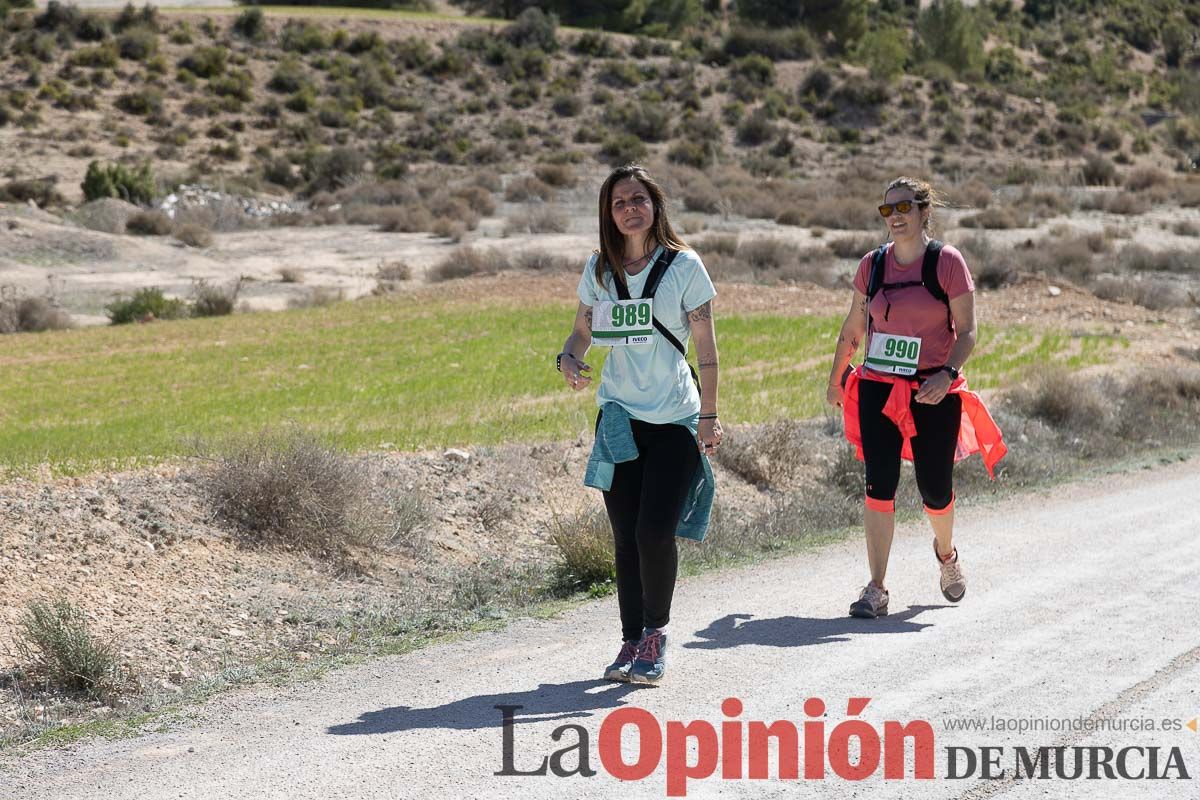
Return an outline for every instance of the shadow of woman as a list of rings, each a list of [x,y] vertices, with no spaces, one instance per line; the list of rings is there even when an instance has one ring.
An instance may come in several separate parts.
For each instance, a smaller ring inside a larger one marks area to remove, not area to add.
[[[934,624],[913,622],[913,618],[927,611],[952,607],[947,605],[912,606],[902,612],[868,622],[846,616],[829,619],[790,616],[757,620],[748,614],[729,614],[717,620],[696,634],[701,640],[684,643],[682,647],[697,649],[723,649],[747,645],[783,647],[800,647],[846,641],[855,636],[919,632]]]
[[[469,730],[501,727],[503,716],[496,706],[522,706],[514,722],[519,723],[539,722],[590,717],[593,712],[623,705],[625,697],[638,689],[634,685],[597,680],[586,680],[557,684],[542,684],[533,690],[474,696],[427,708],[397,706],[364,713],[354,722],[330,726],[326,731],[333,735],[358,735],[381,734],[418,729],[434,729]]]

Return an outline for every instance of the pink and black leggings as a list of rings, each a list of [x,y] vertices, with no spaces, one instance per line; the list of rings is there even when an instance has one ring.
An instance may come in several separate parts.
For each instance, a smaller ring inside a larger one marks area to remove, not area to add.
[[[957,394],[949,393],[937,406],[910,401],[910,408],[918,434],[911,440],[917,486],[929,514],[945,513],[953,504],[953,468],[961,418],[962,401]],[[866,502],[868,508],[879,511],[894,511],[894,500],[899,480],[903,439],[896,425],[882,413],[892,389],[891,383],[863,379],[859,384],[859,415],[865,466]]]

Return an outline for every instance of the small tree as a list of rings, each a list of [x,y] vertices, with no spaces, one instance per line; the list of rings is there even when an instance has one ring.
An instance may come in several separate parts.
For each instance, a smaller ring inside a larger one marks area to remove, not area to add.
[[[87,201],[108,197],[120,198],[133,203],[150,203],[155,193],[155,182],[149,164],[144,164],[132,170],[118,164],[102,165],[97,161],[93,161],[89,165],[81,188]]]

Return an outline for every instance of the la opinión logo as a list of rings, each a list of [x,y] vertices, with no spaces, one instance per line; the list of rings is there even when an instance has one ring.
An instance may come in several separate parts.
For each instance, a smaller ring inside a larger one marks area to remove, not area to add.
[[[660,722],[651,712],[638,707],[622,707],[607,714],[599,728],[596,751],[600,767],[612,777],[626,781],[641,781],[654,773],[665,760],[666,792],[669,797],[686,797],[688,781],[708,779],[719,771],[721,780],[767,780],[773,772],[780,780],[799,780],[801,758],[805,780],[824,780],[830,771],[840,779],[860,781],[878,773],[882,762],[884,779],[905,779],[906,751],[911,743],[914,779],[934,779],[934,728],[926,721],[884,721],[881,734],[872,723],[862,719],[845,719],[826,733],[826,704],[821,698],[810,698],[803,704],[807,719],[799,725],[791,720],[765,721],[740,719],[744,704],[737,698],[726,698],[720,707],[725,719],[716,725],[705,720]],[[551,741],[565,745],[519,769],[516,762],[515,724],[520,705],[496,705],[503,716],[503,766],[496,776],[595,776],[589,731],[578,723],[559,726],[551,733]],[[865,710],[871,698],[850,698],[845,709],[848,716],[857,717]],[[622,748],[622,739],[628,729],[637,743],[628,759]],[[851,740],[857,740],[856,759],[852,759]],[[778,759],[771,764],[772,742]]]

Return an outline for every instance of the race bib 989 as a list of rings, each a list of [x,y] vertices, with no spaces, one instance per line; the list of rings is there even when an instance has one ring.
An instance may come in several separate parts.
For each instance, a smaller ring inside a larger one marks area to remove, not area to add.
[[[620,346],[642,344],[649,342],[653,334],[653,326],[652,299],[633,299],[613,301],[598,301],[593,308],[592,335],[594,344],[602,346]]]

